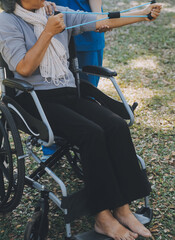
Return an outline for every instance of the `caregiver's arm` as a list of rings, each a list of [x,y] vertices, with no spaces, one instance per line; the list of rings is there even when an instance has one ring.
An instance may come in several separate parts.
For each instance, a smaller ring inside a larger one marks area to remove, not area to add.
[[[27,77],[29,76],[37,69],[41,62],[49,45],[51,40],[53,36],[63,31],[65,27],[64,21],[63,18],[63,14],[59,14],[54,16],[49,17],[48,21],[44,30],[41,34],[34,46],[27,52],[25,56],[18,64],[16,68],[16,71],[21,75]]]
[[[89,4],[92,12],[101,12],[102,10],[102,0],[89,0]],[[104,24],[100,26],[99,26],[97,30],[97,32],[105,32],[110,30],[109,26],[105,24]]]
[[[92,12],[101,12],[102,2],[102,0],[89,0],[89,4]]]
[[[138,17],[130,17],[128,18],[116,18],[104,20],[100,21],[96,23],[96,28],[97,30],[101,28],[104,25],[108,25],[110,29],[119,27],[130,24],[136,23],[137,22],[146,21],[150,20],[148,18]],[[156,3],[157,4],[151,4],[146,8],[142,10],[138,11],[135,11],[127,13],[121,13],[121,16],[126,16],[143,15],[148,15],[151,11],[151,15],[154,19],[152,20],[154,20],[159,16],[161,9],[161,5]],[[99,16],[98,14],[97,19],[101,19],[107,17],[107,15]]]
[[[54,2],[46,1],[45,0],[44,5],[46,13],[48,16],[53,14],[53,10],[56,11],[57,11],[57,8],[55,3]]]

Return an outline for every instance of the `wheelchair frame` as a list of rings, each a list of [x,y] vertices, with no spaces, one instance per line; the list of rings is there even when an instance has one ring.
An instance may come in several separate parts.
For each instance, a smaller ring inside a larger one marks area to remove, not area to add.
[[[42,226],[45,226],[47,221],[48,207],[48,198],[52,200],[63,212],[65,216],[66,226],[66,239],[72,239],[71,229],[70,222],[76,217],[69,215],[69,211],[65,206],[63,209],[64,202],[62,201],[68,197],[68,196],[66,187],[62,180],[50,169],[57,161],[62,156],[66,154],[72,147],[65,141],[61,138],[61,148],[54,153],[44,164],[37,155],[32,150],[33,146],[40,145],[49,146],[53,144],[55,140],[53,132],[51,127],[45,115],[41,105],[35,92],[32,85],[27,82],[16,79],[7,78],[6,69],[1,63],[1,77],[0,75],[2,94],[2,102],[5,98],[6,94],[6,88],[12,88],[28,92],[32,97],[35,103],[36,107],[45,126],[48,132],[48,140],[46,141],[39,138],[28,125],[23,117],[16,107],[14,107],[12,103],[5,102],[7,108],[12,114],[11,118],[15,125],[15,120],[13,120],[13,115],[16,114],[20,117],[26,126],[29,132],[31,132],[32,138],[30,135],[26,142],[27,150],[27,154],[25,155],[18,156],[18,160],[24,160],[28,156],[33,158],[39,165],[38,169],[29,176],[23,176],[24,180],[24,183],[33,188],[37,189],[41,194],[41,198],[40,203],[39,210],[41,210],[41,214],[40,218],[41,224],[39,228],[39,234],[37,239],[45,239],[46,236],[42,236]],[[78,66],[77,58],[73,57],[72,66],[77,82],[78,88],[78,93],[80,96],[80,85],[79,72],[81,71],[87,74],[91,74],[110,79],[114,86],[119,96],[130,119],[129,126],[133,124],[134,120],[134,116],[133,111],[137,104],[136,102],[131,108],[128,104],[121,90],[114,77],[118,74],[112,70],[101,67],[93,66],[88,66],[80,70]],[[39,183],[37,181],[46,171],[55,181],[60,187],[62,192],[63,200],[59,199],[54,193],[48,190],[46,186]],[[136,213],[136,217],[144,224],[149,224],[152,219],[152,210],[149,205],[149,198],[148,195],[145,199],[145,206]],[[106,240],[111,238],[99,235],[92,231],[90,232],[76,235],[73,239],[81,240],[90,239],[100,239]],[[139,156],[137,157],[141,165],[142,170],[146,171],[145,161]],[[74,202],[79,198],[79,195],[76,195]],[[21,196],[18,196],[18,200],[17,203],[19,204]],[[25,240],[30,239],[25,236]],[[0,112],[2,110],[0,104]],[[75,156],[75,162],[77,157]],[[0,207],[0,213],[2,210]],[[12,210],[11,208],[8,209]],[[75,165],[76,168],[76,162]]]

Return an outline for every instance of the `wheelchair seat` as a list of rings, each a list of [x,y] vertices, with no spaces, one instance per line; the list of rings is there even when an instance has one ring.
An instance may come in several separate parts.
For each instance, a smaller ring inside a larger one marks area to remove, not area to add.
[[[3,101],[11,110],[12,114],[14,118],[14,120],[17,125],[18,129],[26,133],[31,134],[36,137],[45,140],[43,141],[48,141],[48,130],[45,124],[40,120],[34,117],[23,109],[14,99],[9,97],[10,96],[5,96],[3,97]]]

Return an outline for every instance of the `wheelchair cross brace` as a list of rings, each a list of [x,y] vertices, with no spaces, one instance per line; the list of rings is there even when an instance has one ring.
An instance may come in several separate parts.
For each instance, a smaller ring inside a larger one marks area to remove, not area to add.
[[[49,174],[55,181],[60,187],[62,192],[62,196],[67,197],[67,190],[65,185],[62,181],[50,168],[46,166],[46,164],[41,162],[41,161],[35,154],[32,150],[31,141],[31,139],[29,138],[26,145],[27,145],[27,147],[28,155],[35,159],[36,162],[40,164],[41,168],[41,170],[43,170]],[[61,206],[61,200],[53,193],[48,190],[47,190],[45,186],[41,184],[29,177],[25,176],[25,182],[27,185],[36,189],[42,193],[47,191],[48,193],[48,197],[62,210],[65,215],[69,214],[68,213],[67,209],[63,209]],[[66,223],[66,235],[70,240],[71,234],[71,228],[70,223]],[[40,176],[37,177],[40,178]],[[37,172],[36,174],[38,174]]]

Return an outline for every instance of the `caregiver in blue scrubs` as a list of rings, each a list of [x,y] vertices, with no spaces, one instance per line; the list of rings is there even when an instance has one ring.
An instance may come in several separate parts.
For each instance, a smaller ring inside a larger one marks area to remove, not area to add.
[[[77,52],[77,56],[79,60],[79,64],[80,68],[87,65],[91,65],[102,66],[103,56],[103,51],[105,44],[104,37],[104,33],[94,32],[86,32],[82,34],[74,37],[75,39],[75,43]],[[80,10],[90,12],[101,12],[102,8],[102,1],[100,0],[50,0],[53,2],[57,5],[62,5],[60,6],[68,7],[74,10]],[[81,74],[80,78],[87,80],[93,84],[93,85],[97,86],[99,81],[99,77],[97,76],[88,75],[84,74]]]

